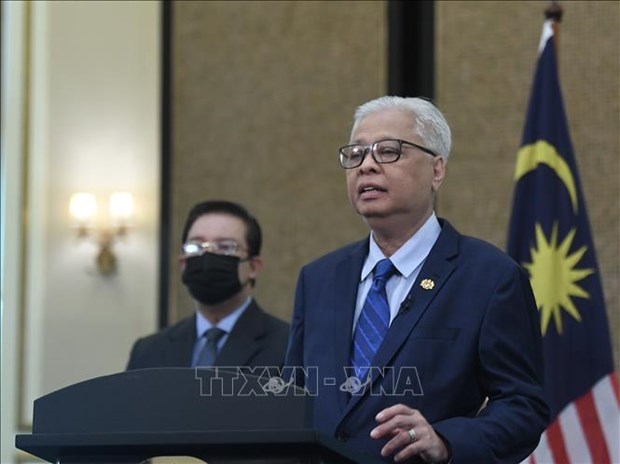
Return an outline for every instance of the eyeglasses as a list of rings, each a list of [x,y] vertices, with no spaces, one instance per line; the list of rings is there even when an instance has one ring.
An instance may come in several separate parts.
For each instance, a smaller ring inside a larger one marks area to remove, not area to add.
[[[200,255],[206,252],[222,255],[234,255],[240,250],[246,250],[242,247],[234,240],[218,240],[214,241],[199,242],[193,241],[187,242],[182,245],[182,253],[186,256]]]
[[[380,164],[392,163],[397,161],[401,157],[403,145],[411,146],[419,149],[433,156],[438,156],[432,150],[417,144],[408,141],[397,139],[384,139],[375,142],[369,145],[357,144],[347,145],[339,148],[339,157],[341,166],[345,169],[350,169],[358,167],[362,164],[367,153],[370,151],[374,161]]]

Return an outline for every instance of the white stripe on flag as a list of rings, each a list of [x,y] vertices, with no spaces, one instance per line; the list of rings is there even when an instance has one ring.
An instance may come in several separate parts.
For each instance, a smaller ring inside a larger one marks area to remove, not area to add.
[[[589,450],[580,419],[577,413],[574,403],[570,403],[562,412],[559,417],[559,420],[563,434],[567,455],[572,463],[589,463],[592,461]]]
[[[553,464],[553,458],[551,452],[549,448],[547,437],[547,432],[543,432],[540,442],[534,453],[534,457],[536,464]]]
[[[609,454],[610,459],[612,463],[620,463],[620,407],[617,402],[611,383],[611,376],[616,375],[615,372],[605,377],[594,386],[593,391],[593,396],[597,414],[600,421]]]

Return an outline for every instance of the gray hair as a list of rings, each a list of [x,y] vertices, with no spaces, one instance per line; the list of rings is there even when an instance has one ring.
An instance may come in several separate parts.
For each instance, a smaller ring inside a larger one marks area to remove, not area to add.
[[[444,116],[438,108],[429,101],[422,98],[407,98],[395,96],[384,96],[365,103],[357,108],[354,117],[352,132],[356,130],[361,121],[370,114],[378,111],[395,109],[409,112],[412,116],[412,129],[414,134],[419,137],[420,143],[448,161],[451,147],[451,132],[448,124]]]

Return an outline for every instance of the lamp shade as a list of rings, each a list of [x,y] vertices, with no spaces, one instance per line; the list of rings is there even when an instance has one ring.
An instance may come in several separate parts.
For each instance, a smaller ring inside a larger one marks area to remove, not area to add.
[[[75,219],[80,224],[84,224],[92,221],[96,213],[97,207],[95,196],[92,193],[80,192],[72,195],[70,201],[69,209],[71,217]]]
[[[112,219],[118,222],[123,223],[130,219],[134,211],[134,203],[132,194],[128,192],[115,192],[110,195],[109,204],[110,215]]]

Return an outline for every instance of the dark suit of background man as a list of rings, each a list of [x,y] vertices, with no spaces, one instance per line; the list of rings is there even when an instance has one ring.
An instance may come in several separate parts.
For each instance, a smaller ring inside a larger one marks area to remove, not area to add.
[[[196,303],[195,314],[156,334],[139,339],[133,346],[127,368],[132,369],[158,367],[189,367],[206,364],[200,362],[206,343],[205,334],[207,330],[216,327],[222,329],[221,336],[217,341],[217,354],[213,366],[282,366],[284,358],[288,335],[288,324],[264,312],[252,297],[252,291],[262,266],[260,255],[262,238],[259,223],[240,205],[226,201],[207,201],[195,205],[188,214],[182,237],[183,244],[180,260],[183,281]]]
[[[463,235],[434,213],[434,197],[444,181],[451,142],[450,128],[440,111],[426,100],[417,98],[383,97],[360,106],[355,115],[349,144],[339,150],[350,202],[370,228],[370,237],[328,254],[305,266],[299,274],[286,366],[304,366],[305,372],[297,372],[296,381],[313,394],[315,427],[371,455],[390,461],[473,463],[520,463],[535,447],[548,421],[548,408],[543,398],[541,339],[538,314],[527,274],[509,257],[488,243]],[[353,345],[366,310],[365,299],[373,282],[376,262],[388,257],[397,270],[387,281],[386,323],[381,345],[367,364],[385,369],[369,369],[369,377],[357,378],[352,368]]]

